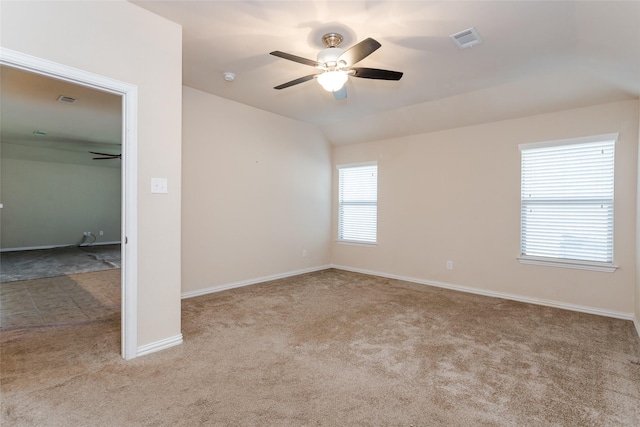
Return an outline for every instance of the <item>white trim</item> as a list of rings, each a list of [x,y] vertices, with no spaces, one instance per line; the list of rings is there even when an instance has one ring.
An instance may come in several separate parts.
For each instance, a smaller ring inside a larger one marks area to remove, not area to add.
[[[36,246],[26,247],[8,248],[4,248],[0,249],[0,252],[28,251],[35,250],[49,249],[66,248],[81,247],[83,248],[97,246],[110,245],[121,244],[121,241],[115,241],[111,242],[105,242],[93,243],[89,245],[84,245],[80,246],[74,245],[54,245]]]
[[[610,141],[617,141],[620,133],[608,133],[610,134],[605,134],[590,136],[556,140],[527,143],[523,143],[518,145],[520,151],[537,148],[555,147],[556,146],[579,144],[595,142]]]
[[[137,357],[137,151],[138,93],[137,86],[26,54],[0,47],[0,64],[65,81],[75,84],[122,96],[123,132],[122,144],[124,151],[122,174],[122,241],[129,243],[122,244],[122,311],[121,315],[122,329],[122,356],[128,360]]]
[[[350,240],[342,240],[338,239],[337,238],[336,243],[340,244],[356,246],[374,247],[378,246],[378,242],[369,242]]]
[[[185,299],[232,289],[256,284],[295,276],[328,269],[333,267],[330,265],[325,265],[323,266],[313,267],[311,268],[293,271],[267,276],[235,282],[223,285],[209,287],[193,291],[189,291],[181,293],[181,298]]]
[[[371,161],[367,162],[354,163],[346,164],[338,164],[335,166],[337,170],[341,169],[359,167],[378,165],[378,161]]]
[[[635,315],[633,320],[636,330],[636,331],[639,337],[640,337],[640,321]]]
[[[523,255],[518,257],[518,261],[523,264],[532,265],[538,265],[555,267],[577,269],[604,272],[614,272],[619,267],[613,264],[592,262],[587,261],[556,259],[543,257],[527,256]]]
[[[513,294],[504,293],[457,285],[440,282],[408,277],[361,269],[337,265],[333,265],[330,267],[342,270],[365,274],[404,281],[469,293],[521,302],[538,305],[603,316],[633,321],[634,317],[633,313],[628,313],[602,309],[593,307],[583,306],[542,299],[521,296]]]
[[[129,91],[123,94],[123,144],[122,193],[122,232],[121,237],[122,243],[122,339],[122,355],[127,361],[137,357],[138,338],[137,334],[138,296],[138,229],[137,225],[138,215],[138,182],[137,177],[138,173],[138,127],[138,91],[137,86],[130,86]]]
[[[137,356],[143,356],[173,347],[179,345],[183,343],[183,338],[182,334],[178,334],[178,335],[160,340],[155,342],[138,347],[137,352]]]

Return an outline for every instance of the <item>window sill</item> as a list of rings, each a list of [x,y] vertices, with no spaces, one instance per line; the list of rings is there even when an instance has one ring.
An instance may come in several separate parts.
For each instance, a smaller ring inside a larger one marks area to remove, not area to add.
[[[520,263],[531,265],[539,265],[564,268],[578,269],[605,272],[614,272],[619,267],[611,263],[606,263],[583,261],[576,260],[558,259],[542,257],[524,256],[520,256],[518,259]]]
[[[373,243],[360,241],[344,240],[336,240],[337,243],[340,244],[370,247],[375,247],[377,246],[377,242]]]

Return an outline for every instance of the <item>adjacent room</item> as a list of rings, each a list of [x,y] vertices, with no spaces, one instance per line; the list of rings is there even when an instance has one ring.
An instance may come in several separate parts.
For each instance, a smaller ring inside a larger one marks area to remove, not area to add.
[[[2,305],[0,378],[2,425],[640,425],[640,301],[639,220],[640,72],[640,1],[454,1],[115,1],[1,2],[0,62],[2,75],[1,257],[25,249],[106,243],[122,245],[122,264],[106,271],[55,273],[67,284],[89,274],[98,288],[117,286],[121,315],[98,316],[78,322],[5,324],[6,304]],[[121,101],[117,114],[122,139],[82,148],[83,164],[45,159],[39,150],[61,156],[64,131],[30,124],[9,137],[6,131],[19,119],[4,112],[5,80],[15,73],[67,83],[105,92]],[[50,227],[66,237],[47,240],[26,220],[47,221],[61,187],[70,191],[63,223]],[[89,186],[90,176],[105,185],[105,199],[78,193],[74,186]],[[83,224],[73,216],[82,208],[106,216],[97,223]],[[59,186],[60,169],[86,171]],[[38,198],[27,184],[54,187]],[[17,285],[2,278],[0,300]],[[89,151],[122,157],[94,161]],[[47,297],[42,283],[36,292],[46,307]]]
[[[0,281],[4,284],[0,298],[3,307],[2,324],[4,328],[66,323],[96,319],[118,312],[120,308],[120,283],[117,271],[111,272],[112,278],[108,287],[92,285],[87,276],[67,277],[74,274],[120,269],[121,201],[121,172],[119,154],[121,150],[121,100],[118,96],[13,68],[1,67],[0,74],[2,93],[0,114],[2,122],[0,149],[2,194],[3,204],[9,207],[2,216]]]

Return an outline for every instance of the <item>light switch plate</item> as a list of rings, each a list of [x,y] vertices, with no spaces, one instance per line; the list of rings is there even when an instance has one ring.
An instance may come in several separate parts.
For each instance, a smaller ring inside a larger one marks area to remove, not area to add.
[[[167,189],[167,179],[165,178],[151,178],[151,192],[154,193],[163,194],[168,192]]]

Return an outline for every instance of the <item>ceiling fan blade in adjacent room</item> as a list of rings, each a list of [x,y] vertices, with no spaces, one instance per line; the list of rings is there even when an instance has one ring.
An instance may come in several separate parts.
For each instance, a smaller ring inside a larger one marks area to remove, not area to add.
[[[304,58],[294,55],[279,51],[270,52],[271,55],[296,62],[314,67],[320,67],[322,64],[314,60]]]
[[[94,155],[104,156],[102,157],[96,157],[92,158],[95,160],[112,159],[121,159],[121,154],[112,154],[108,153],[96,152],[89,151],[90,154],[96,154]]]
[[[381,47],[381,44],[375,40],[371,38],[367,38],[353,46],[347,50],[338,58],[338,62],[344,62],[346,66],[350,66],[360,61],[368,56],[376,50]]]
[[[333,92],[333,95],[336,100],[340,100],[348,98],[347,97],[347,91],[346,86],[343,86],[340,90]]]
[[[282,89],[308,81],[313,79],[313,78],[322,73],[316,73],[318,74],[313,74],[302,77],[282,84],[278,86],[274,87],[274,89]]]
[[[395,71],[378,69],[370,68],[366,68],[357,67],[350,69],[356,72],[352,75],[355,77],[366,78],[370,79],[393,80],[400,80],[404,73]]]

